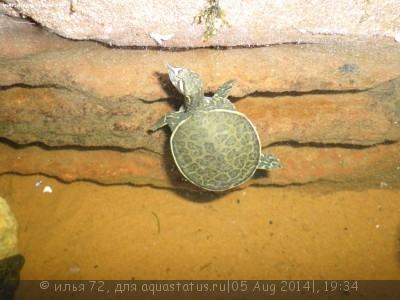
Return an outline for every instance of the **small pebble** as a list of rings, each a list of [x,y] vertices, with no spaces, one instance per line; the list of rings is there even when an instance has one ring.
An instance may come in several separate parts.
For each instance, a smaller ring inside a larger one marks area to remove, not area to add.
[[[168,41],[170,39],[175,35],[173,34],[166,34],[162,35],[157,33],[151,33],[150,36],[152,38],[158,43],[156,44],[162,45],[164,41]]]
[[[49,186],[45,186],[43,190],[43,193],[52,193],[52,188]]]
[[[380,184],[381,189],[382,188],[386,188],[390,186],[389,185],[387,182],[382,181]]]
[[[72,273],[76,273],[80,272],[80,268],[79,265],[75,264],[74,265],[70,267],[70,272]]]
[[[37,181],[34,185],[35,187],[39,187],[42,183],[44,181],[41,180]]]
[[[400,33],[397,33],[395,36],[395,41],[400,43]]]

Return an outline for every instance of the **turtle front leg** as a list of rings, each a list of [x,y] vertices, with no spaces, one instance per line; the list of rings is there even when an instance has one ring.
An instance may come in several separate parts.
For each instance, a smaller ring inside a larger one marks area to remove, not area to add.
[[[175,127],[182,121],[182,114],[183,110],[181,108],[179,111],[167,113],[165,116],[160,119],[151,127],[150,128],[151,131],[155,131],[164,126],[167,125],[170,127],[171,131],[174,131]]]
[[[262,152],[258,165],[257,169],[262,169],[269,170],[282,168],[281,164],[279,159],[270,154],[263,154]]]
[[[223,108],[231,110],[236,110],[236,109],[232,103],[227,99],[229,93],[234,84],[235,80],[229,80],[229,81],[225,83],[220,87],[218,89],[212,98],[212,104],[214,104],[216,109],[217,108]]]
[[[151,131],[155,131],[164,126],[168,124],[167,119],[167,115],[166,115],[161,118],[152,126],[150,128]]]

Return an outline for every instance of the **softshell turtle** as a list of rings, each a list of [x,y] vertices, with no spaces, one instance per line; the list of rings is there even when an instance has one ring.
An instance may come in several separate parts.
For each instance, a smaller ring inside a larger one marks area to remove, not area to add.
[[[184,105],[177,111],[168,113],[149,129],[154,131],[166,125],[170,127],[172,133],[170,144],[173,157],[178,168],[185,178],[194,184],[204,189],[214,191],[224,191],[239,185],[251,178],[257,169],[273,170],[281,167],[280,161],[272,155],[262,153],[260,140],[255,127],[245,115],[237,111],[233,104],[227,98],[228,94],[234,83],[233,79],[220,86],[212,98],[204,96],[202,80],[199,75],[192,71],[187,69],[167,65],[170,79],[172,83],[185,98]]]

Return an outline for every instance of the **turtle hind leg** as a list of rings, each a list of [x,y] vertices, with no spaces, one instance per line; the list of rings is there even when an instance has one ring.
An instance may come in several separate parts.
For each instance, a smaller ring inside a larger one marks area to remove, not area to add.
[[[279,159],[270,154],[263,154],[262,152],[258,165],[257,169],[263,169],[267,170],[278,169],[282,167]]]

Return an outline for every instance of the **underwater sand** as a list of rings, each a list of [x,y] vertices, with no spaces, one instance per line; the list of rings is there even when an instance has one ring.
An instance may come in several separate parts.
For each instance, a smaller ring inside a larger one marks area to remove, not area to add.
[[[8,201],[19,223],[19,250],[26,260],[20,279],[85,279],[89,280],[112,279],[353,279],[400,279],[400,191],[384,187],[380,189],[363,189],[359,191],[338,185],[317,183],[303,186],[281,187],[255,187],[234,191],[210,201],[210,193],[192,194],[148,187],[118,186],[101,186],[93,183],[81,182],[66,184],[44,176],[1,175],[0,180],[0,195]],[[52,193],[42,193],[45,185],[52,187]],[[44,181],[38,188],[34,185],[40,180]]]

